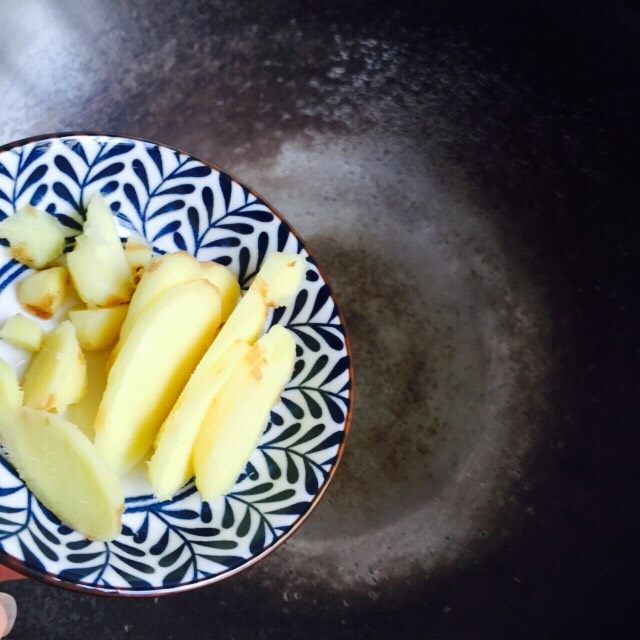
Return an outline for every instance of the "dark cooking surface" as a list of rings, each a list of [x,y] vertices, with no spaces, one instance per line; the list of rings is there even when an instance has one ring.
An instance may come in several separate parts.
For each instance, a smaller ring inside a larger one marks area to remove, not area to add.
[[[2,585],[19,600],[15,638],[456,638],[632,636],[638,530],[637,487],[640,331],[637,314],[639,217],[640,11],[632,2],[433,2],[429,3],[313,2],[23,2],[8,0],[0,6],[0,142],[51,131],[87,129],[144,136],[184,148],[235,173],[280,209],[308,240],[340,297],[353,340],[357,388],[356,413],[344,462],[323,503],[298,534],[255,569],[218,586],[167,599],[140,601],[96,599],[25,581]]]

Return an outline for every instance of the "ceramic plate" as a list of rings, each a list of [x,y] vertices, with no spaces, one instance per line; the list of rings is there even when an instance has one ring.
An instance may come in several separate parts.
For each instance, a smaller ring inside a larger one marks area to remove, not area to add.
[[[272,412],[259,445],[230,493],[212,503],[203,502],[191,482],[171,501],[157,501],[139,468],[125,478],[126,507],[120,536],[111,543],[92,542],[65,526],[30,493],[6,459],[0,457],[0,560],[27,575],[57,585],[95,593],[137,595],[157,595],[194,588],[223,579],[255,563],[283,542],[301,523],[322,496],[342,454],[352,406],[352,369],[344,324],[328,284],[302,242],[282,216],[249,189],[214,166],[172,148],[142,140],[90,134],[62,134],[17,142],[0,148],[0,221],[28,203],[48,212],[67,227],[70,238],[81,230],[83,209],[94,194],[100,191],[110,204],[123,238],[134,231],[146,238],[157,254],[180,250],[230,267],[246,290],[267,253],[277,250],[301,254],[306,261],[306,278],[293,304],[273,311],[266,325],[285,325],[296,335],[297,357],[293,377]],[[0,322],[19,311],[14,287],[30,270],[9,258],[8,248],[0,245]],[[0,356],[24,369],[24,354],[2,343]]]

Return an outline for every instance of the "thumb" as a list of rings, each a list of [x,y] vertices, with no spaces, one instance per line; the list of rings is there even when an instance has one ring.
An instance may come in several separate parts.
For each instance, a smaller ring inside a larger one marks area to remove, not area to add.
[[[14,625],[17,613],[17,605],[15,600],[11,595],[4,593],[0,593],[0,638],[6,637],[10,632]]]

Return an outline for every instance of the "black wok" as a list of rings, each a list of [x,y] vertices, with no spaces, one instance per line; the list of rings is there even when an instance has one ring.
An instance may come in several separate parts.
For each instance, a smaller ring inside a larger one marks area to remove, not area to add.
[[[19,600],[14,638],[415,638],[633,637],[637,634],[638,504],[636,495],[639,442],[638,336],[640,87],[640,13],[635,3],[597,2],[260,3],[259,2],[8,2],[1,5],[0,136],[4,142],[54,130],[102,130],[157,139],[207,158],[233,172],[275,204],[302,233],[330,278],[343,307],[353,342],[358,400],[346,457],[324,502],[292,541],[252,570],[215,587],[155,602],[94,599],[26,581],[2,585]]]

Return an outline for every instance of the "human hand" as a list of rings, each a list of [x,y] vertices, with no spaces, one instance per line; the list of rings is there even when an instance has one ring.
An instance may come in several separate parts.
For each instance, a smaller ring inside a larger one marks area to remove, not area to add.
[[[0,592],[0,638],[6,637],[10,632],[13,627],[16,618],[17,610],[16,600],[11,595]],[[23,579],[24,576],[10,569],[0,565],[0,581]]]

